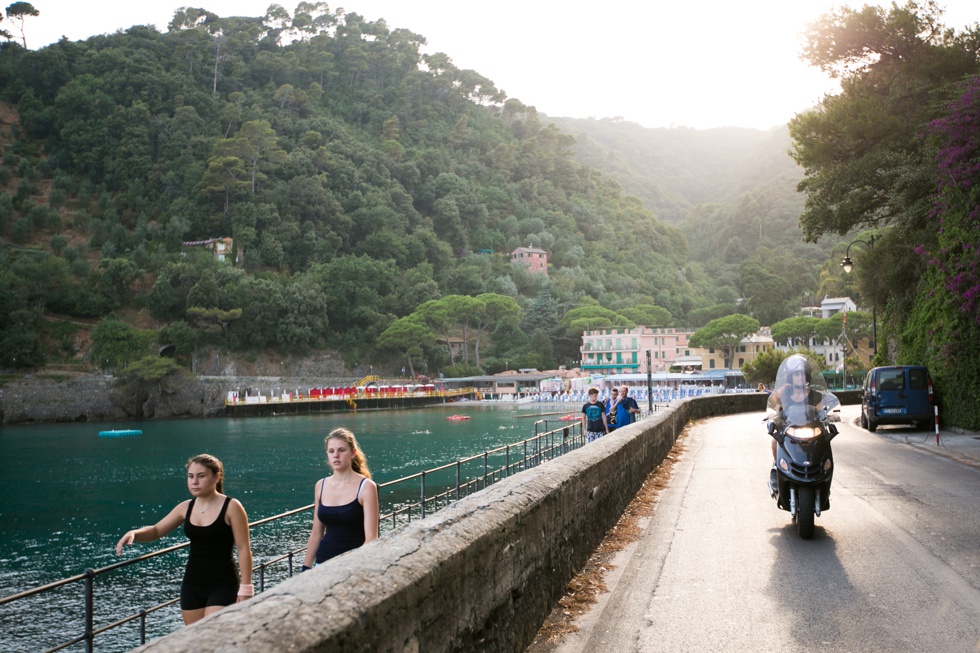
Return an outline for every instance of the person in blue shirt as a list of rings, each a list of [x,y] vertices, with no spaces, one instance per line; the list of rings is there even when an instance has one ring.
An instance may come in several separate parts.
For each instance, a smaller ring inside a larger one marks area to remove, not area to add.
[[[634,415],[640,412],[639,406],[633,397],[629,397],[629,388],[625,385],[620,388],[618,401],[615,406],[616,412],[616,424],[618,428],[631,424],[634,420]]]

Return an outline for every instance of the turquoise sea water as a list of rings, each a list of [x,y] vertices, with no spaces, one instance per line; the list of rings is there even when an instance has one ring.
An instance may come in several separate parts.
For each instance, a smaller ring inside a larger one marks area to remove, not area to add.
[[[190,456],[207,451],[223,461],[226,472],[225,493],[242,501],[252,521],[313,503],[313,483],[328,472],[322,440],[331,429],[343,425],[356,433],[377,483],[390,481],[531,436],[535,419],[517,418],[510,408],[456,405],[426,409],[283,417],[197,420],[114,424],[85,423],[0,427],[0,597],[115,563],[114,543],[128,529],[156,522],[188,495],[183,464]],[[44,595],[0,607],[0,652],[42,650],[82,633],[81,583]],[[97,625],[176,596],[186,555],[183,550],[103,576],[97,584]],[[253,529],[253,553],[257,561],[305,545],[312,515],[304,513],[284,523]],[[136,623],[96,639],[96,651],[127,650],[139,643]],[[150,636],[158,636],[181,626],[177,607],[162,610],[150,617]],[[123,554],[131,557],[185,541],[181,530],[153,544],[137,544]],[[98,437],[98,431],[123,428],[142,429],[140,436]],[[456,422],[445,420],[449,414],[468,414],[471,420]],[[269,578],[271,584],[282,579],[285,569]],[[82,651],[81,644],[68,650]]]

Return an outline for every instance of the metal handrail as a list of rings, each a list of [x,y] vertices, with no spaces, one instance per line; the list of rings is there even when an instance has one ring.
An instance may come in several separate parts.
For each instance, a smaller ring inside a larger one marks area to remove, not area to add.
[[[419,482],[419,498],[403,506],[393,505],[388,512],[379,515],[379,532],[390,532],[410,523],[414,515],[424,519],[431,504],[433,512],[511,475],[531,468],[586,444],[580,421],[564,422],[559,428],[548,430],[548,419],[535,421],[532,437],[378,485],[379,492],[415,481]],[[96,578],[121,568],[136,564],[189,547],[188,541],[95,569],[86,569],[83,573],[4,597],[0,597],[0,606],[8,604],[74,583],[84,581],[85,623],[84,633],[43,652],[54,653],[84,641],[86,653],[93,652],[96,636],[138,619],[140,623],[140,645],[146,644],[146,624],[148,615],[179,602],[177,597],[96,628],[94,624],[94,586]],[[287,578],[294,574],[294,558],[306,549],[305,545],[252,566],[259,575],[257,592],[265,591],[266,569],[287,560]],[[251,529],[314,509],[315,502],[305,506],[249,523]],[[435,494],[427,495],[427,477],[455,469],[455,482],[448,484],[435,483]],[[480,473],[464,479],[464,466],[481,460]],[[490,458],[501,456],[502,465],[491,469]],[[538,433],[538,424],[544,424],[545,432]],[[520,458],[511,459],[514,451],[520,452]],[[559,433],[562,439],[555,443]]]

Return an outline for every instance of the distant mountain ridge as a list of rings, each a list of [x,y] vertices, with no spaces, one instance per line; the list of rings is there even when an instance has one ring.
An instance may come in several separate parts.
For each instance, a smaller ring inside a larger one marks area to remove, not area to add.
[[[630,121],[615,119],[575,119],[547,116],[548,120],[577,138],[576,151],[579,161],[608,175],[620,183],[625,193],[640,198],[655,217],[675,225],[682,222],[694,207],[703,204],[731,202],[742,193],[762,188],[788,196],[796,196],[795,185],[802,177],[802,171],[789,155],[791,142],[786,125],[766,131],[731,127],[702,130],[686,128],[647,128]]]

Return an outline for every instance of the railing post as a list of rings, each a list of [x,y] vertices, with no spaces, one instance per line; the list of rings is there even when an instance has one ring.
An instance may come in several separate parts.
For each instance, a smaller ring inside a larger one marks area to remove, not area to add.
[[[146,642],[146,638],[147,612],[145,608],[139,611],[140,619],[140,645],[144,645]]]
[[[86,653],[92,653],[94,646],[94,581],[95,573],[93,569],[87,568],[84,573],[85,575],[85,623],[84,627],[85,647]]]
[[[260,593],[264,591],[265,573],[265,569],[266,565],[264,561],[260,560],[259,565],[259,591]]]
[[[420,481],[421,503],[421,518],[425,518],[425,470],[421,474]]]
[[[488,485],[487,481],[488,469],[488,452],[485,450],[483,458],[483,488],[485,489]]]
[[[458,501],[460,498],[460,461],[457,459],[455,467],[456,479],[455,488],[456,500]]]

